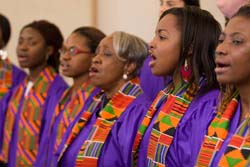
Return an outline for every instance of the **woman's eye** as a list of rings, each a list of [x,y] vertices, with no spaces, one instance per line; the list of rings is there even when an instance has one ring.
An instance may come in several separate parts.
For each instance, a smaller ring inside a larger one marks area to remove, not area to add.
[[[224,40],[223,39],[219,39],[218,42],[219,43],[223,43]]]
[[[32,46],[36,45],[37,42],[33,41],[29,41],[28,43],[31,47]]]
[[[109,52],[107,52],[102,53],[106,56],[111,56],[113,54]]]
[[[232,43],[236,45],[238,45],[242,43],[242,40],[233,40]]]
[[[165,36],[159,35],[159,39],[162,40],[164,40],[168,38]]]

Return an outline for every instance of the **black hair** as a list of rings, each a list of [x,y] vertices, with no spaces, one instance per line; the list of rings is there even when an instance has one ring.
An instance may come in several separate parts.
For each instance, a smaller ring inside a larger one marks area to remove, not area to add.
[[[1,49],[6,46],[9,41],[11,34],[11,26],[9,21],[7,17],[2,14],[0,14],[0,27],[2,34],[2,38],[3,42],[0,46],[0,50]]]
[[[246,18],[250,18],[250,5],[245,5],[240,8],[239,9],[236,13],[237,14],[233,15],[233,17],[232,18],[237,16],[241,16]]]
[[[91,53],[95,53],[96,49],[99,44],[100,41],[106,36],[103,32],[96,28],[92,27],[80,27],[76,29],[71,33],[76,33],[87,38],[87,45],[91,52]]]
[[[200,1],[198,0],[183,0],[186,6],[193,6],[200,7]]]
[[[46,45],[54,47],[53,48],[53,52],[49,57],[47,61],[47,64],[51,66],[58,72],[59,64],[59,59],[60,55],[59,50],[62,46],[63,42],[63,37],[61,32],[59,28],[54,24],[46,20],[40,20],[38,21],[34,21],[31,23],[24,26],[22,30],[29,27],[36,30],[41,34],[45,41]]]
[[[207,80],[207,86],[208,90],[218,86],[218,84],[214,70],[215,66],[214,58],[215,54],[215,49],[218,43],[218,39],[221,32],[221,28],[220,24],[216,20],[209,12],[193,6],[187,6],[183,8],[174,8],[167,10],[160,15],[160,20],[167,15],[170,14],[174,15],[177,19],[177,27],[180,31],[182,35],[181,44],[182,49],[180,53],[180,58],[178,66],[175,71],[175,73],[181,76],[180,72],[181,66],[183,66],[186,59],[190,58],[190,64],[192,71],[192,76],[189,81],[190,83],[194,83],[198,84],[200,79],[203,75]]]

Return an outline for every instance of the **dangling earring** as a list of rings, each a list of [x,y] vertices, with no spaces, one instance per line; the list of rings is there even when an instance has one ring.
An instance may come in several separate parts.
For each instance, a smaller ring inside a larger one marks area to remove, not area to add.
[[[7,57],[7,51],[1,50],[0,51],[0,56],[2,60],[5,60]]]
[[[123,77],[124,80],[127,80],[128,78],[128,77],[127,73],[124,73],[122,77]]]
[[[184,66],[181,67],[181,74],[183,78],[184,81],[188,82],[188,78],[189,79],[192,72],[191,68],[188,64],[186,59],[185,62]]]

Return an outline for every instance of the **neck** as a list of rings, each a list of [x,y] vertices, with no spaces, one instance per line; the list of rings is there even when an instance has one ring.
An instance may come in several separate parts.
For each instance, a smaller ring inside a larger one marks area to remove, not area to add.
[[[29,76],[28,76],[30,81],[35,82],[36,80],[39,76],[41,72],[42,71],[46,68],[46,64],[44,65],[38,66],[34,68],[30,68],[29,71]]]
[[[77,77],[75,77],[73,79],[72,91],[73,93],[77,92],[77,91],[82,85],[83,84],[89,81],[89,78],[88,73]]]
[[[122,79],[112,85],[109,86],[109,89],[104,89],[106,96],[108,99],[111,99],[114,95],[115,94],[120,90],[118,89],[122,89],[120,88],[128,81],[125,81]]]
[[[243,86],[239,86],[237,87],[239,91],[240,95],[242,110],[241,116],[241,120],[244,119],[245,115],[250,114],[250,84],[247,84]]]
[[[175,88],[181,83],[183,82],[181,78],[179,77],[181,76],[176,75],[174,76],[173,77],[173,83]]]

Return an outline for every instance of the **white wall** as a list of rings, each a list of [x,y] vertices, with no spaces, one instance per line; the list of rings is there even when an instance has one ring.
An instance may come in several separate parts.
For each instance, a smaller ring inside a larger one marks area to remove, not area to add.
[[[83,25],[95,25],[107,34],[117,30],[123,30],[140,36],[148,42],[152,39],[159,15],[159,0],[0,0],[0,12],[6,15],[10,19],[12,26],[12,35],[11,40],[7,48],[12,60],[16,63],[15,51],[19,30],[25,25],[36,19],[47,19],[58,25],[62,31],[65,37],[74,29]],[[224,18],[215,5],[215,0],[201,0],[201,7],[208,10],[219,20],[222,25],[224,25]]]
[[[25,25],[35,20],[40,19],[46,19],[56,24],[61,30],[65,37],[76,28],[83,25],[93,25],[95,21],[93,11],[94,13],[94,4],[95,0],[0,0],[0,12],[7,16],[11,22],[12,30],[12,34],[10,42],[7,48],[9,54],[11,59],[15,63],[17,63],[15,50],[17,42],[18,35],[21,28]]]
[[[129,32],[138,35],[144,39],[148,42],[151,40],[154,33],[155,26],[156,26],[159,15],[159,0],[97,0],[97,26],[101,29],[108,34],[116,30],[121,30]],[[201,4],[201,8],[205,9],[210,11],[221,24],[224,25],[224,19],[222,15],[219,11],[215,4],[215,0],[200,0]]]

